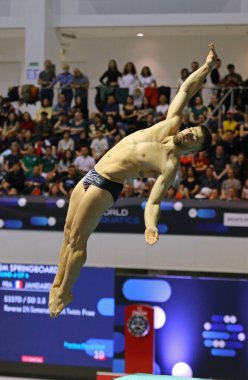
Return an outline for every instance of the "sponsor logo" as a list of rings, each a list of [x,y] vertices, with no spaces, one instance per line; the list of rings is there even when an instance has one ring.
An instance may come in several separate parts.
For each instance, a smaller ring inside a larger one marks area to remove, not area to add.
[[[236,227],[248,227],[248,213],[224,213],[224,222],[223,222],[225,226]]]

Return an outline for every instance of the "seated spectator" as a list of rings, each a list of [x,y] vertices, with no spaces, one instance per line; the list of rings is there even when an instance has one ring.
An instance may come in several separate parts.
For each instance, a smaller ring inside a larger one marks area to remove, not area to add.
[[[91,139],[95,137],[95,134],[96,130],[100,130],[103,134],[104,136],[106,133],[106,126],[104,122],[103,121],[102,117],[99,113],[95,113],[93,116],[93,119],[91,124],[89,125],[88,130],[88,134]]]
[[[241,142],[243,149],[243,151],[248,151],[248,112],[245,112],[244,115],[244,120],[242,124],[240,126],[240,136]]]
[[[61,174],[67,173],[68,171],[69,165],[70,167],[73,163],[74,161],[74,155],[72,150],[68,149],[64,152],[64,153],[63,157],[60,160],[58,164],[58,172]]]
[[[189,70],[186,68],[182,68],[180,73],[180,77],[177,81],[177,85],[178,89],[180,88],[184,81],[188,78],[189,74]]]
[[[248,177],[248,161],[244,154],[245,153],[239,153],[236,159],[232,161],[231,167],[234,172],[234,177],[238,179],[243,183]]]
[[[219,99],[216,95],[212,95],[208,107],[208,111],[207,115],[208,119],[207,125],[211,132],[216,133],[217,133],[220,126],[219,124],[220,114],[221,112],[221,118],[223,117],[224,111],[224,106],[222,105],[216,110],[215,110],[219,103]]]
[[[75,147],[75,143],[73,139],[70,136],[70,132],[67,130],[65,130],[63,134],[63,138],[59,140],[57,148],[57,154],[61,156],[62,155],[68,150],[74,151]]]
[[[234,172],[230,167],[227,172],[227,179],[222,182],[221,189],[221,199],[227,199],[230,195],[229,191],[231,188],[236,190],[236,196],[240,191],[242,186],[240,180],[236,179],[234,176]],[[231,193],[232,195],[232,192]]]
[[[71,136],[74,140],[74,141],[78,140],[80,134],[83,130],[87,130],[88,124],[88,122],[83,118],[83,114],[81,112],[77,111],[74,116],[74,117],[70,122],[70,130]]]
[[[42,175],[45,178],[49,181],[55,178],[56,177],[57,169],[57,159],[54,155],[53,157],[52,147],[51,146],[47,146],[45,149],[45,156],[43,156],[41,161]]]
[[[244,200],[248,200],[248,179],[246,179],[244,183],[244,187],[243,185],[242,190],[241,198]]]
[[[78,169],[83,175],[85,174],[89,171],[94,168],[95,164],[95,160],[89,153],[89,148],[87,147],[82,147],[78,155],[74,161],[74,164],[77,170]]]
[[[144,89],[144,88],[149,87],[157,87],[157,84],[155,79],[151,72],[150,68],[148,66],[144,66],[141,71],[141,73],[139,77],[139,86]]]
[[[107,137],[108,141],[109,148],[111,148],[113,146],[115,139],[116,136],[119,135],[122,137],[125,135],[123,131],[119,129],[119,128],[113,116],[109,115],[107,118],[106,127],[105,137]]]
[[[117,120],[119,116],[119,105],[114,95],[108,95],[107,99],[107,103],[103,106],[103,115],[105,118],[110,115],[114,117],[115,117],[116,121]]]
[[[22,194],[24,186],[24,183],[25,179],[23,171],[21,167],[20,162],[14,162],[11,171],[8,171],[2,184],[2,188],[5,189],[5,192],[9,190],[10,189],[16,189],[16,193]]]
[[[194,126],[193,122],[190,121],[190,116],[189,112],[185,111],[184,113],[183,111],[182,120],[182,125],[181,123],[180,131],[182,131],[182,130],[190,128]]]
[[[205,151],[201,151],[196,154],[193,159],[192,166],[193,167],[198,178],[202,176],[206,171],[206,170],[209,165],[209,159],[207,156]]]
[[[48,138],[52,135],[53,129],[51,121],[48,119],[47,114],[46,112],[42,112],[41,115],[41,119],[36,125],[36,129],[35,133],[40,136],[44,139]]]
[[[68,64],[64,63],[63,66],[63,71],[54,78],[56,79],[53,80],[49,86],[49,88],[55,87],[53,86],[57,83],[61,84],[60,85],[61,90],[61,94],[63,94],[65,98],[65,101],[69,107],[70,107],[73,97],[73,91],[71,88],[71,84],[73,80],[73,76],[70,72],[70,67]],[[65,110],[64,110],[65,112],[67,111]]]
[[[213,168],[214,172],[214,178],[219,181],[222,181],[226,176],[228,170],[230,166],[230,160],[229,156],[225,154],[224,147],[221,145],[217,145],[215,150],[215,154],[213,156],[210,160],[210,164]]]
[[[175,187],[171,186],[170,186],[167,191],[165,195],[165,198],[168,200],[175,200],[176,195],[176,191]]]
[[[137,108],[134,104],[133,97],[129,95],[127,98],[126,104],[123,107],[121,114],[120,113],[121,119],[121,129],[125,129],[123,130],[126,131],[126,134],[129,134],[135,131],[136,127],[137,113]]]
[[[88,115],[89,111],[88,110],[88,106],[84,98],[79,97],[81,96],[76,96],[75,98],[75,102],[73,107],[72,108],[72,116],[74,116],[76,112],[81,112],[83,114],[84,118],[84,119],[88,121]]]
[[[207,156],[209,157],[210,161],[215,156],[216,148],[217,145],[223,145],[223,142],[221,138],[218,134],[218,133],[213,132],[215,133],[211,133],[212,139],[212,143],[207,152]]]
[[[136,178],[138,179],[134,179],[133,182],[132,187],[133,185],[134,192],[136,196],[142,196],[143,194],[143,192],[145,188],[145,180],[141,178]]]
[[[123,187],[123,189],[120,195],[121,198],[129,198],[137,196],[135,193],[133,185],[129,183],[125,183]]]
[[[150,103],[149,98],[145,96],[144,95],[143,100],[141,106],[137,110],[137,123],[142,126],[144,122],[145,122],[148,115],[148,114],[152,114],[154,113],[154,109]]]
[[[134,89],[138,87],[139,85],[139,80],[135,66],[133,62],[128,62],[124,67],[123,71],[122,78],[119,79],[119,86],[122,88],[128,88],[129,90],[129,95],[133,95],[134,93]]]
[[[17,116],[14,112],[10,112],[8,116],[6,121],[4,123],[1,135],[1,139],[9,144],[10,143],[16,139],[17,139],[17,134],[19,130],[19,121]]]
[[[200,124],[199,117],[201,115],[207,116],[207,108],[203,103],[202,97],[200,96],[196,96],[194,102],[194,104],[191,109],[190,118],[191,122],[196,126]]]
[[[49,103],[52,104],[53,98],[53,89],[49,88],[51,84],[55,78],[55,68],[51,61],[51,60],[45,60],[44,63],[44,70],[40,72],[38,80],[38,83],[41,87],[40,92],[40,98],[42,103],[45,98],[48,99]],[[38,121],[40,120],[35,119]]]
[[[56,183],[51,183],[49,186],[49,191],[48,193],[49,197],[52,196],[58,197],[60,194],[59,185]]]
[[[62,93],[58,95],[58,103],[53,106],[52,113],[52,117],[53,121],[57,121],[59,117],[60,114],[63,113],[67,114],[68,116],[71,115],[72,111],[66,100],[66,98],[64,94]]]
[[[119,86],[118,83],[119,77],[120,79],[122,78],[122,74],[119,72],[117,64],[115,60],[113,59],[111,59],[108,64],[108,68],[107,69],[102,75],[99,80],[101,84],[108,87],[112,87],[114,88]]]
[[[21,118],[19,132],[22,134],[24,134],[26,130],[30,130],[32,134],[36,131],[35,130],[36,125],[34,121],[33,121],[29,112],[24,112]]]
[[[25,180],[25,187],[24,191],[26,195],[27,194],[36,195],[37,196],[42,194],[44,190],[45,186],[45,179],[41,174],[41,167],[40,165],[33,167],[33,175]]]
[[[20,148],[20,146],[18,142],[13,142],[10,147],[11,153],[5,157],[5,171],[8,173],[14,170],[13,169],[14,164],[19,163],[21,159]]]
[[[233,132],[235,138],[239,136],[239,127],[238,123],[234,120],[234,110],[230,109],[229,109],[226,114],[227,119],[222,122],[222,125],[219,131],[220,134],[222,139],[225,140],[226,138],[226,132],[229,131]]]
[[[227,195],[225,199],[225,200],[230,201],[240,201],[239,193],[238,190],[232,187],[227,190]]]
[[[105,138],[100,130],[97,130],[95,134],[96,137],[92,140],[90,147],[92,151],[92,155],[97,163],[108,150],[108,143],[106,137]]]
[[[28,147],[31,143],[33,146],[34,142],[34,138],[30,130],[28,129],[27,129],[22,136],[19,137],[19,141],[21,149],[20,150],[21,155],[26,155],[28,152]]]
[[[225,134],[225,141],[224,139],[223,144],[226,154],[228,154],[230,157],[231,161],[233,161],[237,155],[241,152],[242,148],[242,146],[239,139],[236,137],[235,136],[234,132],[230,130],[227,130]]]
[[[40,165],[41,161],[40,157],[39,157],[35,154],[35,150],[33,145],[29,143],[27,153],[20,161],[21,166],[24,172],[26,178],[33,176],[33,168],[36,166]]]
[[[57,122],[54,123],[53,128],[53,136],[49,139],[52,145],[57,145],[60,139],[62,139],[63,135],[65,131],[70,131],[70,123],[69,125],[68,115],[62,112],[59,117],[57,121]]]
[[[214,177],[214,175],[213,168],[209,167],[207,167],[205,172],[205,176],[202,179],[200,185],[201,189],[203,188],[214,189],[219,188],[219,183]]]
[[[40,157],[43,157],[41,156],[45,155],[45,151],[46,147],[51,145],[49,141],[47,140],[42,140],[44,139],[40,136],[38,134],[35,138],[34,149],[35,147],[35,154]]]
[[[11,102],[10,98],[8,97],[4,97],[6,98],[3,98],[0,110],[0,116],[1,124],[3,125],[6,120],[7,122],[8,116],[10,113],[14,113],[15,115],[15,109]]]
[[[186,177],[181,183],[181,191],[184,195],[185,198],[194,198],[194,197],[198,192],[200,189],[199,182],[197,179],[194,169],[191,167],[189,167],[186,172]]]
[[[91,141],[92,140],[88,138],[87,132],[88,131],[84,130],[80,133],[79,138],[76,142],[75,145],[76,155],[80,151],[82,147],[90,147]]]
[[[68,169],[68,173],[63,177],[59,184],[59,189],[62,194],[68,197],[70,197],[71,194],[73,190],[80,178],[79,177],[77,173],[76,169],[74,165],[70,165]]]
[[[156,114],[162,116],[161,120],[167,116],[167,113],[169,106],[168,100],[165,94],[161,94],[159,97],[158,101],[158,105],[156,107]]]
[[[139,123],[137,123],[137,129],[144,129],[148,128],[152,126],[156,123],[156,120],[154,116],[151,113],[147,115],[146,118],[142,124],[142,125]]]
[[[36,122],[39,122],[41,119],[41,114],[42,112],[46,112],[47,113],[47,117],[50,121],[52,117],[52,114],[53,110],[48,98],[44,98],[41,102],[41,107],[36,111],[35,118]]]
[[[208,198],[210,200],[215,200],[219,199],[219,190],[216,188],[212,189],[212,190]]]

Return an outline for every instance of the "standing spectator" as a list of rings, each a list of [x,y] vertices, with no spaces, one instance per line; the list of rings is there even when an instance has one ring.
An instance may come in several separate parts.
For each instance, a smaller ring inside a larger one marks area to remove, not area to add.
[[[41,114],[42,112],[46,112],[47,114],[47,118],[50,120],[52,117],[52,109],[51,104],[48,98],[43,98],[41,102],[41,107],[36,111],[35,118],[36,122],[39,122],[41,119]]]
[[[63,137],[60,141],[59,139],[57,150],[58,155],[63,155],[67,150],[74,151],[75,147],[75,143],[73,139],[70,137],[70,133],[67,129],[63,134]]]
[[[27,153],[22,159],[20,162],[26,178],[33,176],[33,168],[36,166],[40,165],[41,162],[40,157],[36,156],[34,148],[32,144],[29,144]]]
[[[88,93],[89,85],[90,85],[88,77],[82,73],[79,69],[80,68],[75,68],[73,71],[73,79],[71,83],[71,88],[75,89],[74,90],[74,96],[75,98],[80,97],[84,106],[84,117],[87,121],[88,119]]]
[[[221,181],[226,178],[225,177],[230,166],[230,161],[229,157],[225,154],[224,148],[222,145],[218,145],[216,146],[215,155],[211,158],[210,163],[214,170],[214,178],[218,180],[219,181]]]
[[[59,189],[63,195],[68,196],[68,197],[71,195],[72,191],[76,185],[79,180],[79,177],[76,170],[74,165],[70,165],[68,169],[68,173],[63,177],[59,184]]]
[[[76,158],[74,162],[75,167],[79,170],[85,174],[89,171],[94,168],[95,164],[95,159],[91,156],[89,154],[89,148],[87,147],[82,147]]]
[[[97,130],[95,134],[96,137],[92,140],[90,147],[92,151],[93,158],[94,158],[97,163],[107,151],[108,149],[108,144],[107,139],[103,136],[101,131],[99,130]]]
[[[210,74],[210,78],[213,85],[217,87],[221,86],[222,85],[221,78],[219,70],[221,66],[221,59],[218,58],[216,61],[216,62],[213,69]]]
[[[114,87],[112,88],[118,87],[118,81],[122,76],[123,75],[119,72],[116,61],[113,59],[111,59],[108,64],[108,68],[107,69],[102,75],[99,80],[103,85],[109,87]]]
[[[184,81],[188,78],[189,74],[189,70],[186,68],[182,68],[180,73],[180,77],[177,81],[177,85],[178,89],[180,88]]]
[[[155,79],[151,72],[150,68],[148,66],[144,66],[141,71],[141,73],[139,77],[139,85],[144,89],[147,87],[157,87],[157,84]]]
[[[227,109],[231,108],[237,105],[237,101],[239,96],[240,96],[240,92],[237,88],[242,85],[243,81],[241,75],[235,72],[235,66],[232,64],[228,64],[230,65],[227,65],[228,74],[224,76],[224,86],[228,88],[236,88],[229,97],[228,96],[225,102],[226,108]]]
[[[129,95],[133,95],[134,94],[134,90],[139,84],[139,80],[135,66],[133,62],[127,62],[123,70],[123,73],[122,77],[119,81],[120,87],[125,88],[129,88]]]
[[[40,93],[40,97],[41,103],[45,97],[48,99],[50,104],[52,104],[53,98],[53,89],[49,87],[55,78],[55,69],[53,64],[52,66],[52,62],[48,59],[44,61],[44,70],[40,72],[38,80],[38,84],[41,86]]]
[[[52,134],[52,132],[53,130],[51,121],[49,120],[47,116],[47,112],[43,111],[41,114],[41,119],[36,125],[36,135],[38,135],[42,137],[44,139],[49,138]]]
[[[73,91],[71,87],[71,84],[73,80],[74,79],[72,74],[69,71],[70,68],[68,64],[64,63],[63,66],[63,71],[55,77],[55,78],[52,82],[49,87],[53,87],[56,83],[59,83],[60,85],[61,90],[61,94],[64,94],[67,105],[70,106],[73,98]]]

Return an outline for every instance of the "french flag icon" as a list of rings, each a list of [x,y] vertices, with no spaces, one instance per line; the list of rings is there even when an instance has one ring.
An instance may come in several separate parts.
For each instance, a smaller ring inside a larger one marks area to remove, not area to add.
[[[23,281],[19,280],[15,280],[17,281],[14,281],[14,288],[17,289],[21,289],[25,286],[24,285]]]

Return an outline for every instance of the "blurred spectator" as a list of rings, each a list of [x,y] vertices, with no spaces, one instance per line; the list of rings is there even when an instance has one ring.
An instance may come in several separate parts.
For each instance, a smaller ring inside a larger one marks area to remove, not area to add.
[[[240,126],[240,136],[243,149],[243,151],[244,151],[248,152],[248,113],[247,111],[244,115],[244,121]]]
[[[119,135],[123,137],[124,136],[124,132],[121,130],[119,128],[113,116],[109,115],[107,118],[106,126],[106,130],[105,135],[107,137],[109,148],[110,148],[113,146],[115,139],[116,136]]]
[[[2,131],[2,140],[8,143],[10,143],[17,138],[17,133],[19,129],[19,121],[17,116],[14,112],[10,112],[5,122],[4,123]]]
[[[218,58],[216,61],[216,62],[213,69],[210,74],[210,78],[213,85],[216,86],[220,86],[222,85],[221,78],[219,71],[219,70],[221,66],[221,59]]]
[[[64,70],[59,74],[58,74],[49,86],[49,87],[53,87],[56,83],[60,83],[61,93],[65,96],[65,100],[68,106],[70,106],[73,98],[73,91],[71,88],[71,82],[72,84],[74,78],[72,74],[69,71],[70,68],[68,64],[64,63],[62,69]]]
[[[29,194],[37,196],[42,194],[43,191],[45,187],[45,179],[41,174],[41,169],[40,165],[33,167],[33,175],[26,179],[25,182],[25,188],[24,190],[25,194]]]
[[[26,178],[34,176],[33,175],[33,168],[36,166],[40,165],[41,161],[40,157],[36,156],[35,151],[35,150],[32,144],[29,144],[27,153],[20,161],[21,166],[24,172]]]
[[[15,109],[10,100],[9,97],[5,97],[4,99],[3,97],[2,103],[0,109],[0,116],[1,124],[3,125],[6,120],[8,119],[8,115],[12,112],[13,113],[15,113]]]
[[[79,170],[85,174],[89,171],[94,168],[95,164],[95,159],[91,156],[89,154],[89,148],[87,147],[82,147],[76,158],[74,162],[75,167]]]
[[[133,185],[129,183],[125,183],[123,187],[123,189],[120,195],[121,198],[124,198],[135,197],[136,195],[134,191],[134,189]]]
[[[80,96],[76,96],[75,99],[74,106],[72,108],[72,115],[75,115],[75,111],[76,112],[78,111],[82,113],[85,120],[88,120],[88,115],[89,111],[88,110],[88,106],[87,104],[83,102],[82,98]]]
[[[231,167],[234,172],[234,174],[235,178],[239,179],[243,184],[246,178],[248,178],[248,161],[244,154],[245,153],[239,153],[236,159],[232,162]]]
[[[145,188],[145,183],[144,179],[140,178],[138,178],[133,180],[133,189],[136,196],[142,196],[143,194],[143,192]]]
[[[219,123],[219,119],[223,119],[222,118],[224,114],[224,107],[222,104],[216,111],[216,108],[219,104],[219,99],[216,95],[212,95],[210,101],[210,102],[208,105],[208,111],[207,115],[208,119],[207,126],[209,127],[210,131],[215,133],[218,132],[219,127],[220,127]]]
[[[214,178],[213,169],[214,168],[208,167],[207,167],[205,172],[205,176],[203,178],[200,185],[202,190],[202,188],[205,188],[214,189],[219,187],[219,182]]]
[[[238,190],[232,187],[230,187],[227,191],[227,195],[225,199],[225,200],[230,201],[239,201],[240,199],[238,192]]]
[[[78,140],[80,133],[84,130],[86,131],[88,126],[88,122],[83,118],[83,114],[79,111],[77,111],[74,116],[74,117],[70,122],[70,128],[71,136],[75,141]]]
[[[187,198],[192,198],[197,194],[200,189],[199,182],[197,178],[194,170],[192,167],[188,167],[187,171],[186,172],[186,179],[184,179],[181,183],[181,188],[180,190],[184,196],[182,197]]]
[[[73,139],[70,136],[70,132],[67,130],[63,132],[63,137],[60,141],[59,139],[57,150],[58,155],[63,155],[65,151],[70,150],[70,151],[74,151],[75,147],[75,143]]]
[[[54,179],[55,176],[56,178],[57,166],[57,158],[54,156],[53,155],[51,146],[47,146],[45,149],[45,156],[43,156],[41,161],[42,173],[43,177],[47,179],[48,180]]]
[[[6,190],[4,191],[14,188],[18,193],[22,193],[24,187],[24,183],[25,179],[24,174],[19,161],[15,161],[17,162],[14,162],[12,167],[10,171],[8,171],[5,177],[5,179],[2,185],[2,188]]]
[[[147,87],[157,87],[157,84],[155,79],[151,72],[150,68],[148,66],[144,66],[141,71],[139,78],[139,84],[143,89]]]
[[[21,149],[20,151],[21,155],[24,155],[28,153],[28,147],[31,143],[33,146],[34,140],[33,136],[31,132],[31,131],[27,129],[24,133],[19,139],[19,141]]]
[[[229,131],[233,132],[235,137],[239,135],[239,131],[238,124],[234,119],[234,111],[231,109],[229,109],[226,114],[227,118],[227,119],[223,121],[222,125],[219,131],[220,134],[222,139],[225,140],[226,138],[226,132]]]
[[[90,83],[89,82],[89,78],[81,72],[79,68],[74,68],[73,73],[73,78],[70,86],[74,89],[74,98],[79,97],[81,98],[85,108],[84,110],[87,112],[87,116],[85,113],[84,117],[88,119],[88,92],[89,87]]]
[[[52,131],[53,129],[51,121],[48,119],[47,114],[44,110],[41,114],[41,119],[36,125],[36,135],[38,135],[42,137],[43,138],[47,138],[51,136],[52,135]]]
[[[76,142],[75,149],[77,154],[81,149],[81,147],[89,147],[91,143],[91,139],[89,139],[87,135],[87,131],[85,130],[83,130],[79,135],[79,137],[77,141]]]
[[[127,98],[126,103],[123,107],[121,114],[120,113],[121,119],[121,129],[124,129],[124,133],[125,132],[128,134],[132,133],[136,128],[137,111],[137,107],[134,104],[133,97],[129,95]]]
[[[156,114],[161,116],[166,117],[169,106],[168,100],[165,94],[161,94],[159,97],[158,101],[158,105],[156,107]]]
[[[53,106],[52,115],[52,119],[55,121],[57,121],[61,113],[66,113],[64,114],[70,115],[71,113],[71,109],[66,100],[66,98],[64,94],[62,93],[58,95],[58,103]]]
[[[175,200],[176,195],[176,191],[175,187],[171,186],[170,186],[167,191],[165,195],[165,198],[169,200]]]
[[[211,133],[212,139],[212,144],[209,148],[207,152],[207,154],[210,160],[211,160],[214,155],[215,155],[216,147],[218,145],[222,143],[222,140],[218,134],[214,132],[215,133]]]
[[[224,147],[221,145],[217,145],[215,151],[215,155],[211,158],[210,163],[214,170],[214,178],[219,181],[222,181],[225,177],[230,165],[230,161],[229,157],[225,154]]]
[[[230,197],[229,191],[231,188],[237,190],[236,195],[239,193],[237,192],[241,190],[241,184],[240,180],[239,180],[234,177],[234,172],[230,167],[227,172],[227,179],[222,182],[221,189],[221,199],[227,199],[229,195]]]
[[[62,112],[59,117],[57,122],[54,123],[53,128],[53,135],[50,139],[52,145],[57,145],[60,139],[62,138],[65,131],[70,131],[70,127],[68,117],[68,115]]]
[[[32,134],[36,131],[35,130],[36,125],[34,121],[32,119],[30,113],[26,111],[26,113],[25,111],[21,117],[19,132],[23,134],[24,134],[26,130],[30,130]]]
[[[178,89],[179,89],[184,81],[188,78],[189,74],[189,70],[186,68],[182,68],[181,72],[180,73],[180,77],[177,81],[177,85]]]
[[[193,158],[192,167],[193,167],[198,178],[202,176],[206,171],[206,170],[209,165],[209,159],[207,156],[205,151],[200,151],[202,152],[198,152]]]
[[[212,189],[212,190],[208,198],[210,200],[215,200],[219,199],[219,190],[216,188]]]
[[[49,87],[55,78],[55,70],[54,66],[51,61],[47,59],[47,60],[44,61],[44,70],[40,72],[38,80],[38,84],[41,86],[40,93],[40,98],[41,102],[42,102],[44,98],[48,99],[50,104],[52,104],[53,98],[53,89]]]
[[[121,88],[128,88],[129,90],[129,95],[133,95],[134,93],[134,89],[139,86],[139,80],[135,66],[133,62],[127,62],[123,70],[123,73],[122,78],[119,79],[119,84]]]
[[[49,190],[48,195],[51,196],[56,196],[56,197],[60,195],[59,185],[56,183],[51,183],[49,186]]]
[[[68,169],[68,173],[63,177],[59,184],[59,189],[63,195],[67,196],[69,197],[80,178],[79,177],[77,173],[76,169],[74,165],[70,165]]]
[[[233,91],[230,96],[227,97],[225,101],[226,109],[232,108],[233,107],[237,104],[237,100],[240,95],[240,91],[241,90],[237,89],[240,85],[241,86],[243,81],[241,75],[235,72],[235,67],[232,63],[227,65],[228,74],[224,76],[224,86],[227,88],[237,88]]]
[[[194,104],[191,109],[190,118],[191,121],[195,126],[200,124],[199,119],[200,115],[204,115],[206,118],[207,114],[207,108],[203,103],[202,97],[200,96],[196,96],[194,100]]]
[[[224,147],[226,154],[228,154],[230,157],[231,161],[233,161],[237,155],[241,152],[241,145],[240,140],[236,137],[235,136],[233,131],[229,130],[227,130],[225,134],[225,139],[223,142]]]
[[[68,171],[69,165],[70,167],[73,163],[74,159],[74,155],[72,150],[68,149],[64,152],[64,153],[63,157],[60,160],[58,164],[58,172],[61,174],[67,173]]]
[[[248,179],[246,179],[244,183],[244,185],[242,189],[241,199],[242,198],[244,200],[248,200]]]
[[[180,129],[181,130],[182,130],[193,127],[195,125],[190,120],[190,116],[188,112],[186,111],[184,111],[182,117],[182,123]]]
[[[116,61],[113,59],[111,59],[108,64],[108,68],[107,69],[102,75],[99,80],[104,86],[113,87],[118,87],[118,80],[122,78],[122,74],[119,72]]]
[[[93,119],[91,119],[91,123],[88,128],[88,134],[91,139],[95,137],[95,134],[96,130],[101,130],[104,136],[106,132],[106,126],[104,122],[103,121],[102,117],[99,113],[95,113],[94,115],[93,113]]]
[[[41,102],[41,105],[36,112],[35,117],[36,122],[39,122],[41,119],[41,114],[42,112],[46,112],[47,114],[47,118],[50,120],[52,117],[52,107],[50,102],[48,98],[44,98]]]
[[[141,107],[143,100],[143,95],[142,91],[140,87],[138,87],[134,89],[133,100],[134,98],[134,105],[139,109]]]
[[[19,163],[20,159],[21,159],[20,150],[20,146],[18,142],[12,142],[10,148],[11,152],[5,159],[5,171],[8,173],[14,170],[13,169],[14,164]]]
[[[106,138],[105,138],[100,130],[97,130],[95,134],[95,138],[92,141],[90,147],[92,151],[92,154],[96,162],[100,160],[100,159],[107,151],[109,147],[108,148],[108,143]]]
[[[103,114],[105,118],[109,115],[113,116],[117,121],[119,114],[119,105],[114,95],[108,95],[107,99],[107,103],[103,106]]]
[[[154,113],[154,109],[150,103],[149,98],[145,96],[144,95],[142,103],[140,107],[137,111],[137,121],[140,125],[142,128],[142,126],[145,122],[148,115],[148,114],[152,114]]]

